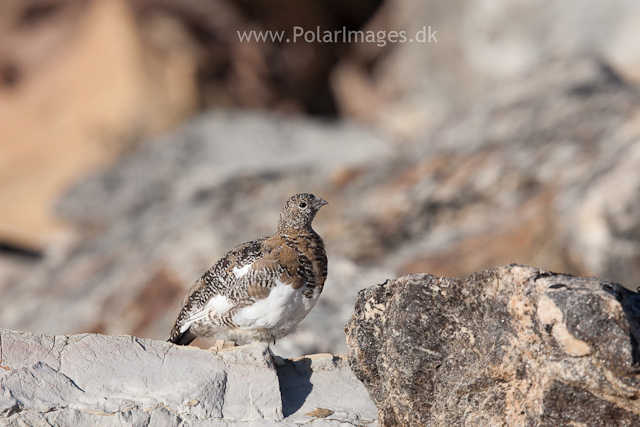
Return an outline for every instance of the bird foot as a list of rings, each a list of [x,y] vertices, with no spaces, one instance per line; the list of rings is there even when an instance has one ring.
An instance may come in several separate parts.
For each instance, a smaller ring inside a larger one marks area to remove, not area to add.
[[[219,351],[233,348],[238,346],[237,342],[232,341],[222,340],[216,340],[214,345],[209,348],[209,351]]]

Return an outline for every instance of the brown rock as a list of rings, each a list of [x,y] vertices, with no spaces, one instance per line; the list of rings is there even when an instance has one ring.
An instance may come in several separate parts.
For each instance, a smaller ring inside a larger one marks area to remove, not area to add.
[[[640,325],[640,296],[619,285],[595,279],[556,274],[530,267],[510,265],[472,275],[465,281],[422,274],[407,276],[361,291],[354,315],[346,327],[350,364],[357,377],[363,381],[379,410],[380,424],[387,426],[432,426],[465,425],[483,426],[544,425],[632,426],[640,424]]]

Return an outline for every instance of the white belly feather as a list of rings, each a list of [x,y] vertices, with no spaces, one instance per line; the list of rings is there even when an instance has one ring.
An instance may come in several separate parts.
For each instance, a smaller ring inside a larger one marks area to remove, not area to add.
[[[233,317],[233,323],[243,330],[265,329],[274,330],[275,335],[287,334],[305,317],[313,307],[317,301],[319,294],[317,288],[311,298],[305,298],[302,293],[308,289],[306,285],[298,289],[293,289],[292,285],[287,285],[280,281],[276,281],[276,285],[270,291],[268,297],[258,301],[250,306],[240,309]]]

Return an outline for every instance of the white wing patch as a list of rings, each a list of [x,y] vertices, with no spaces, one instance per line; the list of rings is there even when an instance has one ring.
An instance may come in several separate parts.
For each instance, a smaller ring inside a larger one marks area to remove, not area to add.
[[[212,310],[214,312],[217,314],[223,314],[229,311],[234,305],[223,295],[218,294],[209,300],[205,306],[199,311],[190,316],[183,324],[180,329],[180,332],[183,333],[194,323],[208,316]]]
[[[212,309],[218,314],[223,314],[229,311],[234,305],[233,303],[228,300],[226,296],[219,294],[214,297],[210,299],[203,309],[204,310],[208,310]]]
[[[250,269],[252,265],[252,263],[246,265],[241,268],[236,267],[235,265],[232,271],[236,278],[239,278],[247,274]]]

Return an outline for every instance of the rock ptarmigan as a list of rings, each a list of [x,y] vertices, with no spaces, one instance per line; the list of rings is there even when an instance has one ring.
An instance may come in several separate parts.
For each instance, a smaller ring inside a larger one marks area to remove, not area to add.
[[[238,245],[224,256],[193,285],[184,301],[183,306],[172,330],[169,342],[186,346],[197,337],[206,337],[235,342],[240,345],[255,342],[273,342],[293,332],[298,324],[315,305],[323,288],[327,274],[327,259],[322,238],[312,229],[311,224],[317,212],[327,202],[311,194],[301,193],[288,199],[281,213],[276,234]]]

